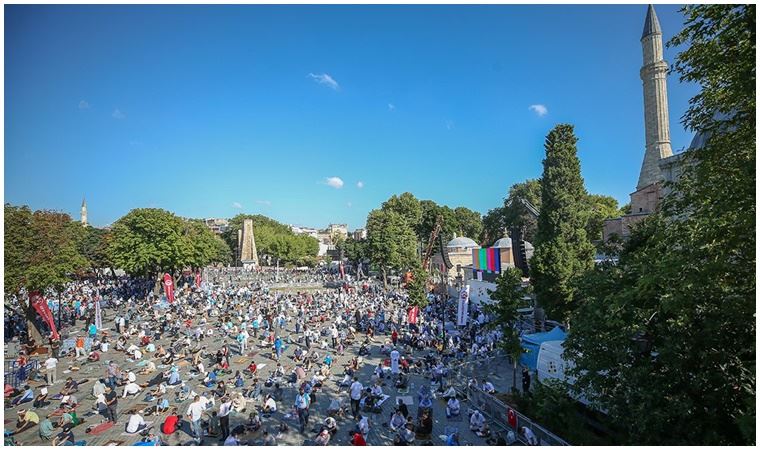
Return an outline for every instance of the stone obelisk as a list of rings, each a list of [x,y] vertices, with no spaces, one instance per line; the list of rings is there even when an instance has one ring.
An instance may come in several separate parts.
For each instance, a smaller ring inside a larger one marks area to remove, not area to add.
[[[252,219],[245,219],[243,223],[240,258],[242,264],[245,269],[250,269],[259,265],[254,236]]]

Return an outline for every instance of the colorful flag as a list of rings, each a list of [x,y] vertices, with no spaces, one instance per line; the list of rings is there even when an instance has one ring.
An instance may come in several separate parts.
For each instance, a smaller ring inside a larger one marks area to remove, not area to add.
[[[409,309],[407,319],[409,324],[416,324],[419,311],[419,307],[418,306],[414,306],[414,307]]]
[[[52,337],[55,341],[60,338],[55,325],[52,314],[46,302],[39,291],[32,291],[30,294],[30,303],[50,328],[52,333]],[[59,308],[62,308],[62,301],[59,299]]]
[[[167,298],[170,303],[173,303],[174,299],[173,279],[172,278],[170,274],[166,273],[164,276],[164,285],[165,293]]]
[[[459,297],[457,319],[457,326],[465,326],[467,323],[468,317],[469,295],[470,287],[471,286],[467,285],[461,289]]]

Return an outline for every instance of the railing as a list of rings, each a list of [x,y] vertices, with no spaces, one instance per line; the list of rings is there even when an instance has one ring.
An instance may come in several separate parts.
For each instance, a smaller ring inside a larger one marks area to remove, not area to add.
[[[456,390],[467,397],[472,406],[477,409],[487,417],[494,426],[505,432],[513,431],[516,439],[527,445],[526,438],[519,433],[520,427],[526,427],[534,433],[540,445],[551,445],[556,446],[571,445],[564,440],[539,425],[523,414],[519,412],[512,406],[507,404],[476,386],[472,387],[468,385],[470,378],[483,378],[483,372],[477,368],[493,368],[496,358],[506,358],[500,350],[489,356],[466,360],[452,367],[447,380]],[[511,408],[517,418],[514,427],[509,424],[508,415]]]
[[[17,366],[15,361],[12,361],[10,365],[6,361],[4,375],[5,383],[8,384],[17,389],[21,385],[26,382],[30,374],[34,371],[39,370],[39,362],[37,359],[33,359],[23,366]]]

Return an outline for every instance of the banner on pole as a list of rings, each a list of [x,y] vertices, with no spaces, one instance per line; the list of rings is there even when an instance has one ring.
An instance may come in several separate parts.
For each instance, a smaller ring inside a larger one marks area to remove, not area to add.
[[[201,273],[200,269],[197,269],[195,277],[195,283],[196,287],[200,287],[201,285],[202,278],[201,277]]]
[[[415,307],[410,308],[408,312],[407,320],[409,324],[416,324],[419,311],[419,307],[417,306],[413,306]]]
[[[173,279],[172,278],[170,274],[166,273],[164,276],[164,285],[165,293],[167,298],[170,303],[173,303],[174,299]]]
[[[469,295],[470,287],[471,286],[467,285],[461,289],[459,297],[457,317],[457,326],[463,326],[467,325],[468,315]]]
[[[102,319],[101,312],[100,299],[96,297],[95,302],[95,325],[97,329],[97,330],[101,330],[103,328],[102,325]]]
[[[60,337],[57,331],[52,314],[46,302],[39,291],[32,291],[30,294],[30,304],[38,313],[51,329],[52,338],[57,341]],[[59,308],[62,308],[62,301],[59,300]]]

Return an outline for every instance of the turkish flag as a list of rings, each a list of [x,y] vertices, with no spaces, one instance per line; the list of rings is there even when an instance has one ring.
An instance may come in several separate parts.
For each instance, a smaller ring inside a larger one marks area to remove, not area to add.
[[[30,304],[38,313],[51,329],[53,339],[56,340],[60,338],[55,325],[52,314],[46,302],[39,291],[32,291],[30,294]],[[62,308],[62,303],[59,299],[59,308]]]
[[[517,419],[515,411],[509,407],[507,415],[508,422],[511,427],[516,429],[517,425]]]
[[[170,274],[166,273],[163,278],[165,293],[169,302],[173,303],[174,299],[174,295],[173,280]]]
[[[419,308],[420,307],[416,306],[414,307],[409,309],[407,319],[409,324],[416,324],[417,322],[417,317],[419,312]]]
[[[196,287],[200,287],[201,283],[201,272],[199,268],[196,272],[195,281]]]

